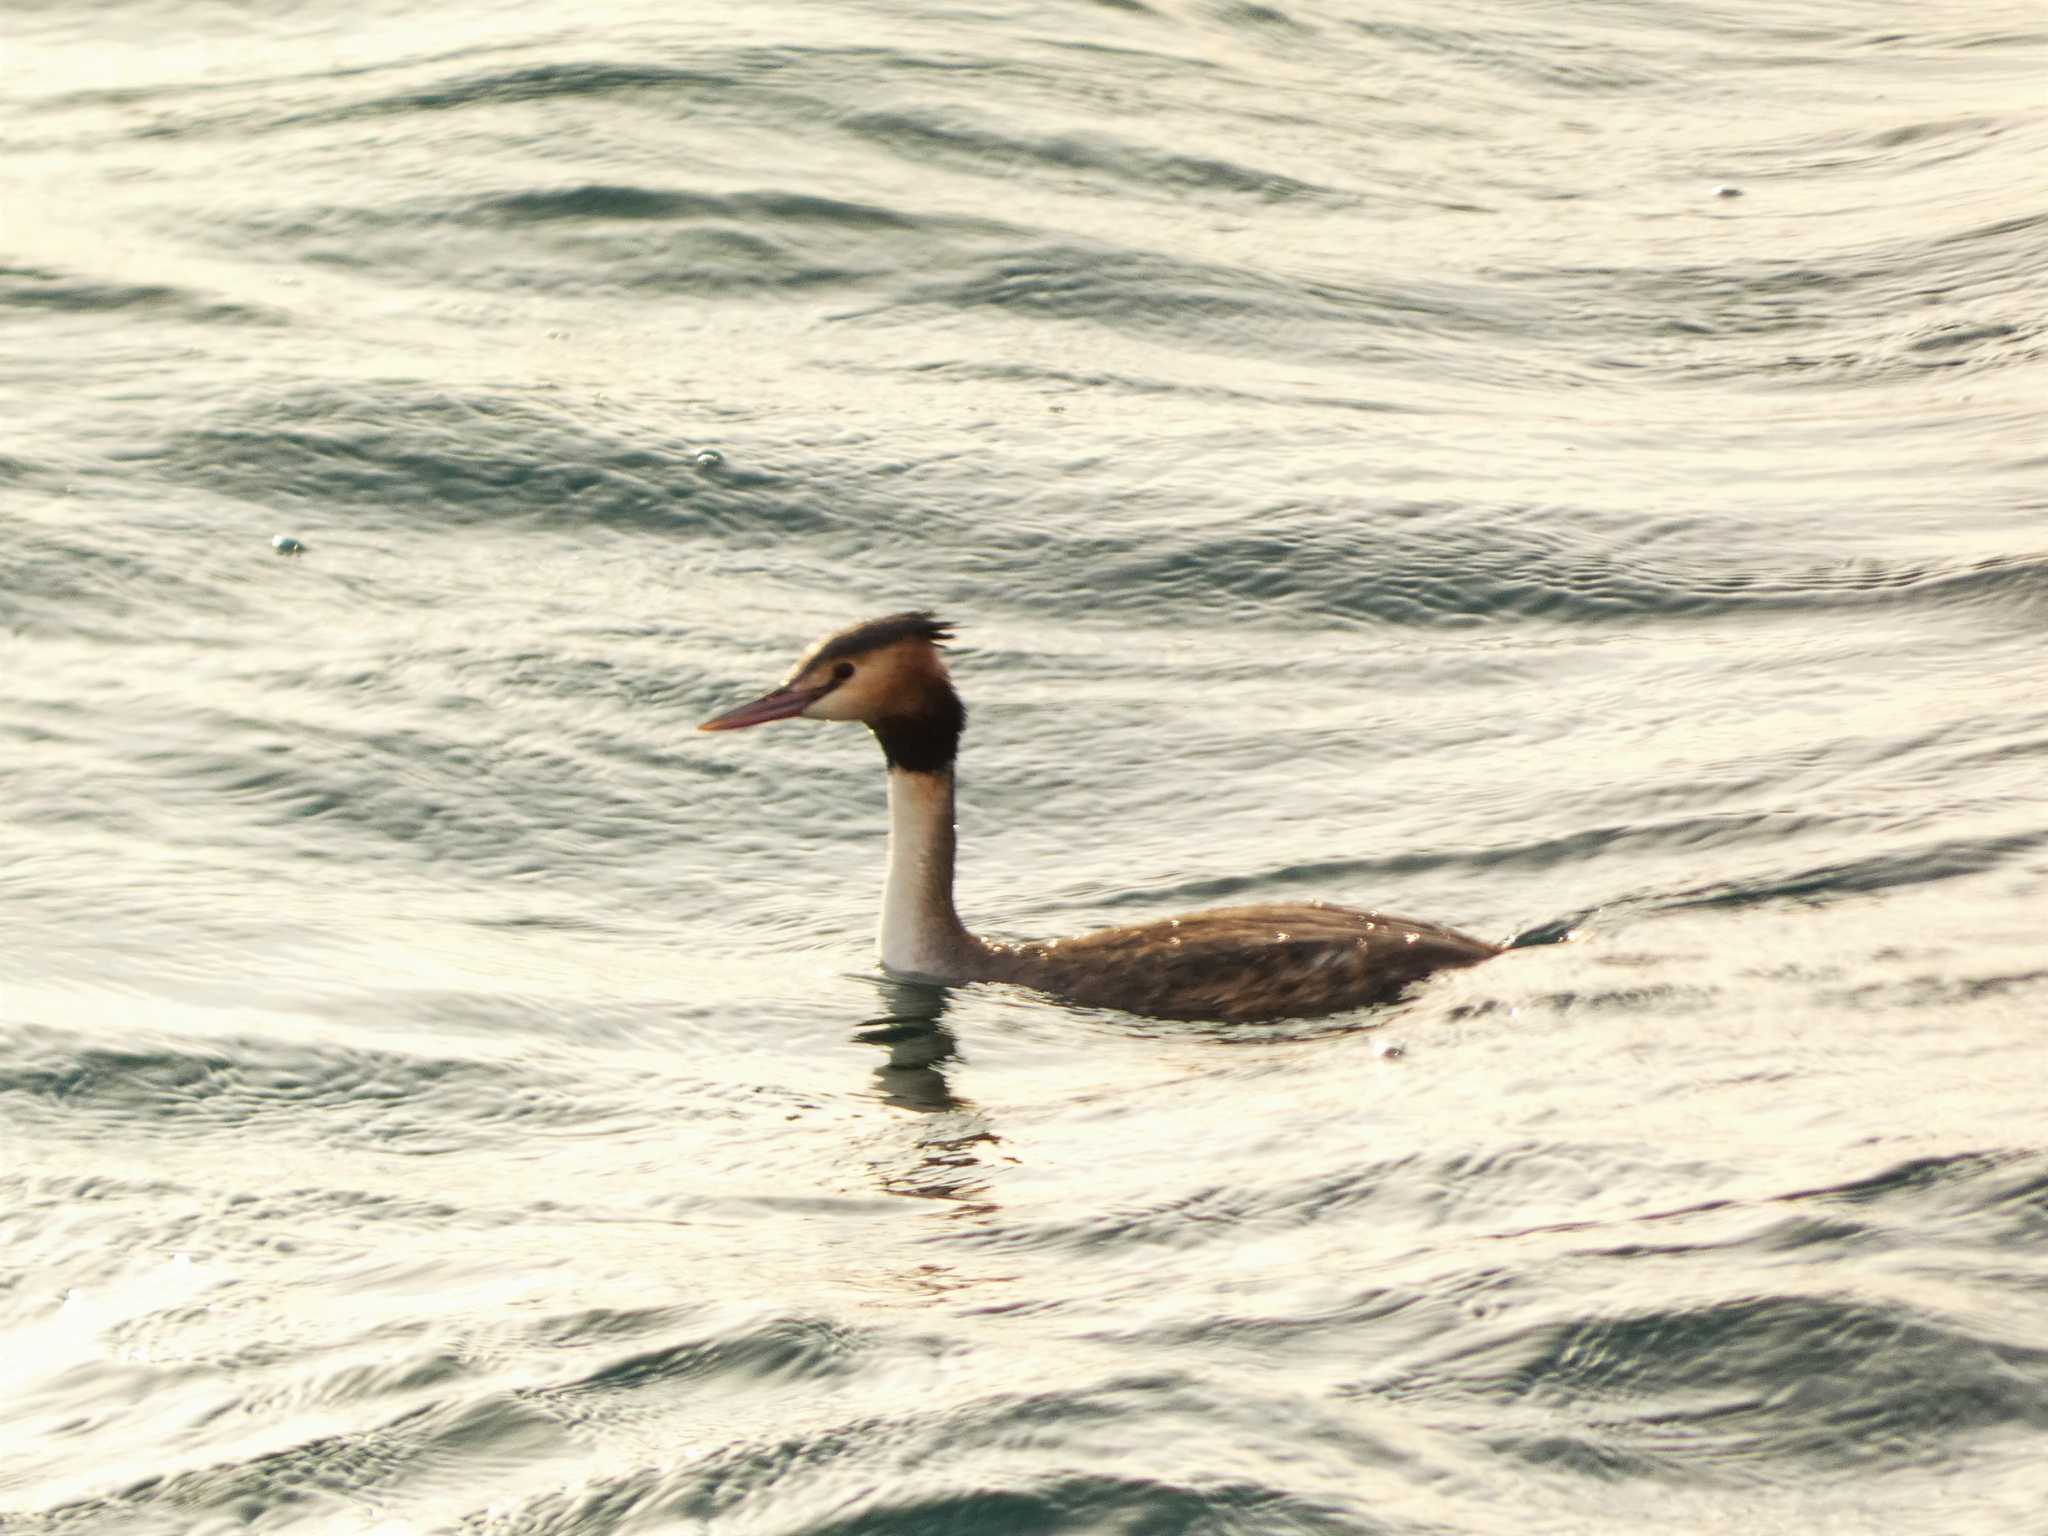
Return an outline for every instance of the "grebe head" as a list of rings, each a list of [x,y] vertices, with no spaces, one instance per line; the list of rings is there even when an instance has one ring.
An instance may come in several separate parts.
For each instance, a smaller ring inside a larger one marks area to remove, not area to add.
[[[867,621],[818,640],[805,652],[782,684],[759,698],[701,723],[700,731],[732,730],[792,717],[865,723],[876,733],[891,767],[914,772],[939,772],[951,766],[965,722],[965,709],[952,686],[939,646],[952,636],[951,626],[927,612],[907,612]]]

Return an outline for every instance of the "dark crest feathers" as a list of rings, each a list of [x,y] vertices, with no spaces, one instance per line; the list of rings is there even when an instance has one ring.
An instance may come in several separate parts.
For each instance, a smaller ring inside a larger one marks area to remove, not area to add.
[[[953,638],[953,626],[926,610],[895,614],[863,622],[824,639],[798,663],[800,671],[821,662],[857,656],[907,639],[920,639],[935,645],[942,645]]]

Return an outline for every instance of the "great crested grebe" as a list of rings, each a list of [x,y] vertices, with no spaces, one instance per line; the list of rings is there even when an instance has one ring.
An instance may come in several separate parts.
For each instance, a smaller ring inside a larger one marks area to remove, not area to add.
[[[1388,1001],[1409,984],[1437,970],[1471,965],[1500,953],[1502,947],[1433,924],[1315,902],[1220,908],[1063,939],[1015,943],[988,942],[969,932],[955,911],[955,758],[967,715],[938,649],[952,628],[927,612],[908,612],[875,619],[825,637],[805,652],[781,687],[701,724],[701,731],[733,730],[791,717],[864,723],[875,733],[887,761],[890,834],[879,940],[880,961],[889,972],[944,983],[999,981],[1024,985],[1075,1002],[1166,1018],[1241,1021],[1318,1015]]]

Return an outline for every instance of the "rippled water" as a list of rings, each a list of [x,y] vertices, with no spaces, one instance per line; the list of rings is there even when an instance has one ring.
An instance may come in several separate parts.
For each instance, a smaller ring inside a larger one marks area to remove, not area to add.
[[[2018,1531],[2048,1508],[2047,450],[2048,30],[2037,7],[1038,3],[251,4],[30,2],[8,9],[0,385],[0,1526],[12,1533],[1211,1532]],[[712,739],[691,726],[775,678],[817,631],[914,604],[962,626],[964,908],[972,923],[1027,937],[1235,899],[1331,897],[1506,934],[1570,932],[1366,1014],[1278,1028],[1165,1025],[988,986],[937,993],[872,972],[883,776],[861,733],[792,725]]]

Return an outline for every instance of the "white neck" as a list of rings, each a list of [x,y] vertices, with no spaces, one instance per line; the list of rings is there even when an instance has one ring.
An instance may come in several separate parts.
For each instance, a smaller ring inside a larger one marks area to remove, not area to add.
[[[944,981],[969,979],[964,967],[973,943],[954,910],[953,895],[955,849],[955,801],[953,772],[917,773],[892,769],[887,773],[890,822],[887,874],[881,914],[879,945],[881,965],[892,972]]]

